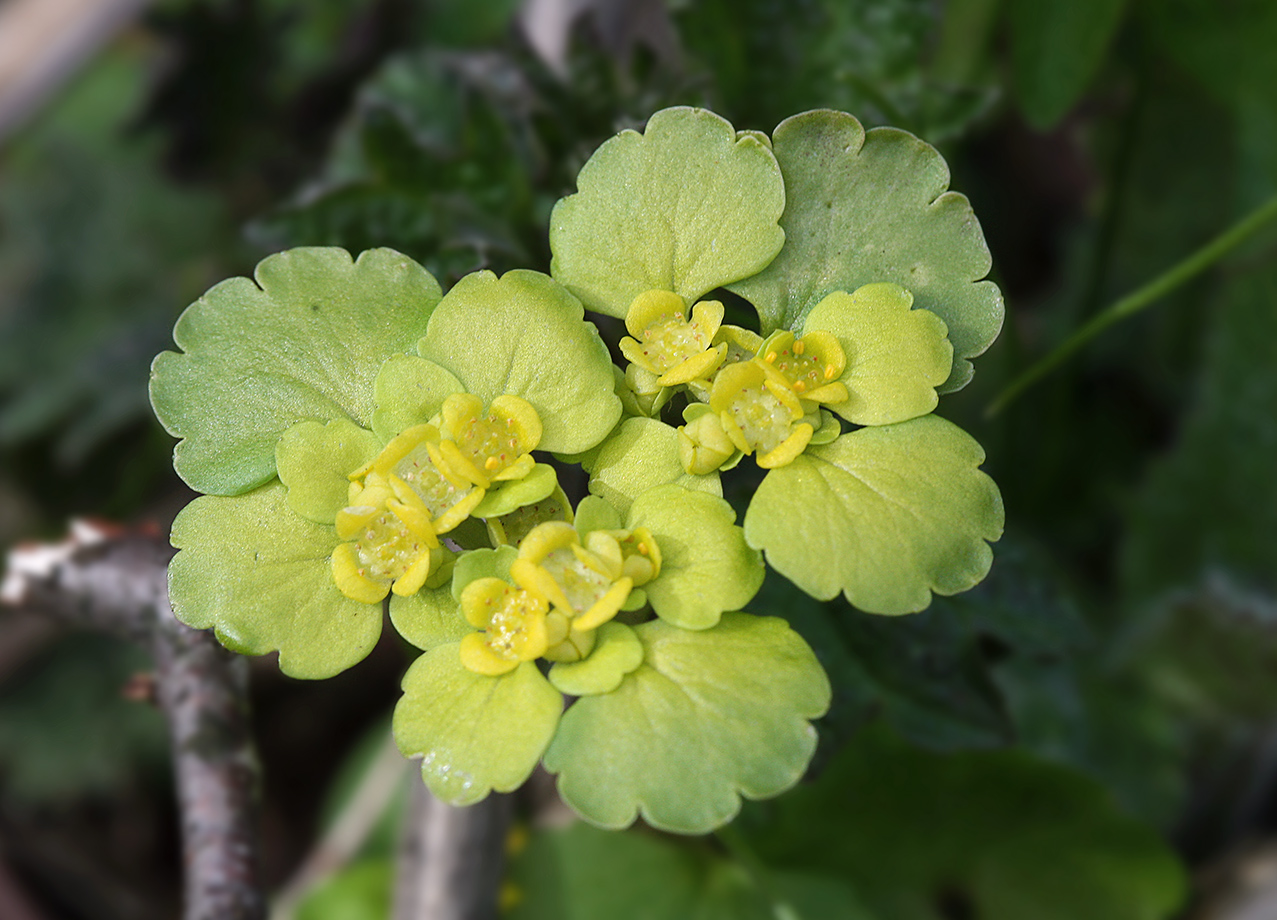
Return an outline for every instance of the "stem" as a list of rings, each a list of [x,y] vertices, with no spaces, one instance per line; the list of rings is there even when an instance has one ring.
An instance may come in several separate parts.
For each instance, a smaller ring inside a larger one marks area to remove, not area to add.
[[[118,534],[77,521],[63,544],[20,547],[9,553],[7,574],[0,588],[0,602],[59,621],[125,636],[149,648],[155,659],[158,697],[170,727],[183,836],[185,920],[260,920],[266,912],[257,869],[256,795],[259,784],[258,766],[247,724],[246,661],[222,649],[209,632],[192,630],[175,620],[168,602],[166,571],[172,550],[157,540]]]
[[[416,781],[399,856],[393,920],[493,920],[497,915],[497,896],[504,869],[505,840],[512,814],[512,796],[493,793],[475,805],[455,808],[436,799],[420,781]]]
[[[1086,323],[1052,351],[1017,377],[990,403],[985,412],[986,417],[995,417],[1028,388],[1055,369],[1110,326],[1142,310],[1183,285],[1210,267],[1277,217],[1277,197],[1276,195],[1230,228],[1197,251],[1142,287],[1120,299]]]

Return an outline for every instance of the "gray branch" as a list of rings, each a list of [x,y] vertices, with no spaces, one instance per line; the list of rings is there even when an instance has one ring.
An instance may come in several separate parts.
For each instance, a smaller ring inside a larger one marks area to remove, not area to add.
[[[257,841],[258,766],[247,723],[246,661],[223,650],[210,633],[191,630],[174,619],[167,596],[166,568],[173,551],[157,539],[117,534],[79,522],[64,544],[20,547],[9,553],[8,573],[0,590],[0,602],[67,623],[106,631],[131,638],[149,648],[155,660],[157,695],[170,727],[186,867],[184,920],[259,920],[266,915],[258,870]]]
[[[414,791],[399,852],[393,920],[493,920],[497,914],[497,895],[504,868],[504,845],[512,813],[512,797],[494,793],[478,804],[459,809],[437,800],[420,781],[414,783]]]

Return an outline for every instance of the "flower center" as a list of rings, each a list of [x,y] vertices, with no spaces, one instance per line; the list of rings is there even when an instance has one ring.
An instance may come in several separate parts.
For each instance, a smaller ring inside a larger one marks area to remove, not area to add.
[[[794,417],[792,408],[784,403],[761,383],[756,386],[743,387],[730,401],[727,409],[746,440],[753,448],[764,452],[772,450],[790,435]]]

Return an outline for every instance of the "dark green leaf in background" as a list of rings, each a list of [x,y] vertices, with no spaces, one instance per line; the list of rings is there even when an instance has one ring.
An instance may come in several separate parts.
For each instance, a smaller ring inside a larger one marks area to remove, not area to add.
[[[1086,91],[1102,65],[1125,8],[1126,0],[1010,0],[1009,7],[1015,87],[1022,110],[1030,123],[1041,130],[1052,127],[1066,114]]]

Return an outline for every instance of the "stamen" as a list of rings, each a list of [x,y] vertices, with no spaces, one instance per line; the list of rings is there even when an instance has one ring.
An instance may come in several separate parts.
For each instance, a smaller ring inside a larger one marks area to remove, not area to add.
[[[765,357],[765,361],[770,364],[775,362],[777,358],[777,354],[774,352],[769,352]]]

